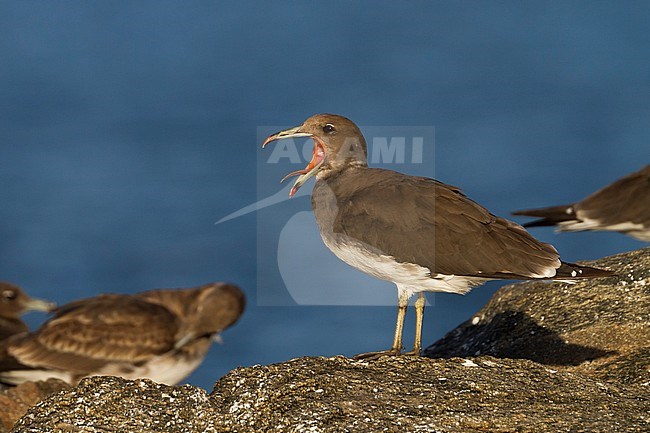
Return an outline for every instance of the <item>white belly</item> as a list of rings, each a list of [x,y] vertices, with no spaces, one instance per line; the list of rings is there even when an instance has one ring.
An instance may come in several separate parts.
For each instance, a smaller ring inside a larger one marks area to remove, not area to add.
[[[113,364],[108,365],[95,375],[113,376],[117,376],[129,379],[146,378],[163,384],[174,385],[180,382],[192,373],[203,361],[204,357],[189,359],[185,359],[181,361],[173,359],[168,355],[164,355],[153,359],[145,365],[127,370],[126,372],[122,366]]]
[[[484,278],[469,277],[452,275],[432,274],[428,268],[415,264],[398,262],[392,256],[379,254],[356,240],[346,239],[342,236],[321,232],[321,236],[326,246],[340,259],[351,266],[365,273],[380,279],[393,282],[397,285],[400,292],[405,291],[410,295],[420,292],[446,292],[460,294],[464,294],[473,288],[489,280]]]

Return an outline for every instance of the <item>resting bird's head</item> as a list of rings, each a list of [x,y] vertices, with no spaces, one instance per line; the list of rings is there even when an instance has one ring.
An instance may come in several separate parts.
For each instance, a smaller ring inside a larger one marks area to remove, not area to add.
[[[0,316],[13,319],[18,319],[24,313],[28,311],[35,310],[50,312],[57,306],[54,303],[30,297],[17,286],[7,282],[0,282]]]

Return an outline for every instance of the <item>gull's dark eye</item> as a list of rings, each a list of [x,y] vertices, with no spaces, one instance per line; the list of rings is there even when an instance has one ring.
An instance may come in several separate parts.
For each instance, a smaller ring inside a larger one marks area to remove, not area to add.
[[[329,134],[335,131],[335,127],[331,124],[327,123],[329,124],[324,125],[323,128],[322,128],[325,133]]]
[[[7,300],[12,300],[16,298],[16,292],[12,290],[6,290],[2,292],[2,297],[6,299]]]

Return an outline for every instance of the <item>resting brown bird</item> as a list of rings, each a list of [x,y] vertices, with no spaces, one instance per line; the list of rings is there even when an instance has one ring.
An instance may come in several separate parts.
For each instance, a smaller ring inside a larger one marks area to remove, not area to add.
[[[0,282],[0,341],[2,341],[10,336],[28,331],[28,327],[19,317],[26,312],[34,310],[49,312],[57,306],[54,303],[30,297],[19,287],[13,284],[6,282]]]
[[[132,295],[108,294],[69,303],[59,308],[54,316],[33,333],[14,336],[0,345],[0,382],[11,384],[57,377],[74,385],[83,377],[97,375],[112,375],[127,378],[148,378],[162,383],[173,384],[180,382],[201,364],[215,336],[236,322],[244,310],[245,302],[244,293],[234,285],[222,283],[212,283],[197,288],[154,290]]]
[[[262,145],[278,140],[307,136],[314,140],[313,156],[307,167],[286,176],[299,175],[290,192],[290,197],[312,176],[316,177],[312,198],[312,205],[321,236],[326,246],[344,262],[372,276],[396,283],[398,291],[398,314],[392,347],[386,351],[357,355],[361,358],[373,358],[383,354],[400,354],[402,350],[402,331],[409,297],[417,293],[415,342],[409,354],[419,355],[421,350],[421,329],[425,303],[424,292],[448,292],[462,294],[489,280],[498,279],[526,280],[533,279],[574,279],[607,276],[612,272],[562,262],[555,248],[534,238],[520,225],[495,216],[463,194],[459,188],[428,178],[411,176],[388,170],[368,167],[366,142],[358,127],[346,117],[329,114],[319,114],[309,118],[301,125],[269,136]]]
[[[597,191],[581,201],[571,204],[543,208],[514,211],[512,215],[520,215],[542,218],[524,224],[524,227],[547,226],[556,226],[558,231],[614,231],[623,233],[643,241],[650,242],[650,164],[638,171],[630,174]]]

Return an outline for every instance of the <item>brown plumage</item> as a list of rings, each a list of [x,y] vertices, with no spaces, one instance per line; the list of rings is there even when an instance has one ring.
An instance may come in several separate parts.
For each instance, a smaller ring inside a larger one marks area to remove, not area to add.
[[[0,349],[0,381],[13,383],[56,376],[73,384],[84,377],[92,375],[115,375],[128,378],[145,377],[164,383],[177,383],[196,369],[207,353],[213,337],[237,321],[245,306],[244,294],[235,285],[215,283],[191,289],[155,290],[132,295],[108,294],[69,303],[57,310],[55,316],[33,333],[12,338]]]
[[[354,267],[375,277],[394,282],[399,289],[398,317],[393,345],[389,351],[359,355],[373,357],[384,353],[401,354],[402,327],[409,296],[418,292],[416,304],[416,338],[412,354],[419,354],[421,347],[421,321],[425,302],[423,292],[436,291],[463,293],[491,279],[576,279],[612,275],[608,271],[561,262],[557,251],[553,246],[537,240],[518,224],[496,216],[464,195],[460,189],[432,179],[407,175],[393,171],[368,167],[366,142],[358,127],[350,120],[338,115],[322,114],[310,117],[300,126],[276,133],[267,138],[262,146],[283,138],[310,137],[315,141],[312,159],[305,169],[290,174],[299,176],[290,192],[291,197],[312,175],[317,178],[312,195],[312,205],[323,241],[339,258]]]
[[[524,227],[547,226],[557,226],[558,231],[579,231],[592,230],[617,231],[645,241],[650,241],[650,164],[638,171],[630,174],[597,191],[581,201],[568,205],[563,205],[544,208],[521,210],[512,213],[516,215],[521,215],[542,218],[525,224]]]
[[[35,310],[42,311],[50,311],[55,308],[55,304],[50,302],[30,297],[19,287],[13,284],[6,282],[0,282],[0,341],[1,341],[13,335],[28,331],[28,327],[19,317],[27,311]]]
[[[519,225],[495,216],[468,198],[458,189],[427,178],[409,176],[389,170],[365,168],[351,168],[328,180],[324,185],[336,192],[338,212],[333,228],[333,232],[347,235],[396,258],[398,262],[416,263],[429,269],[436,274],[470,276],[488,278],[524,279],[533,276],[548,277],[548,268],[558,268],[560,264],[559,255],[553,246],[536,240]]]

